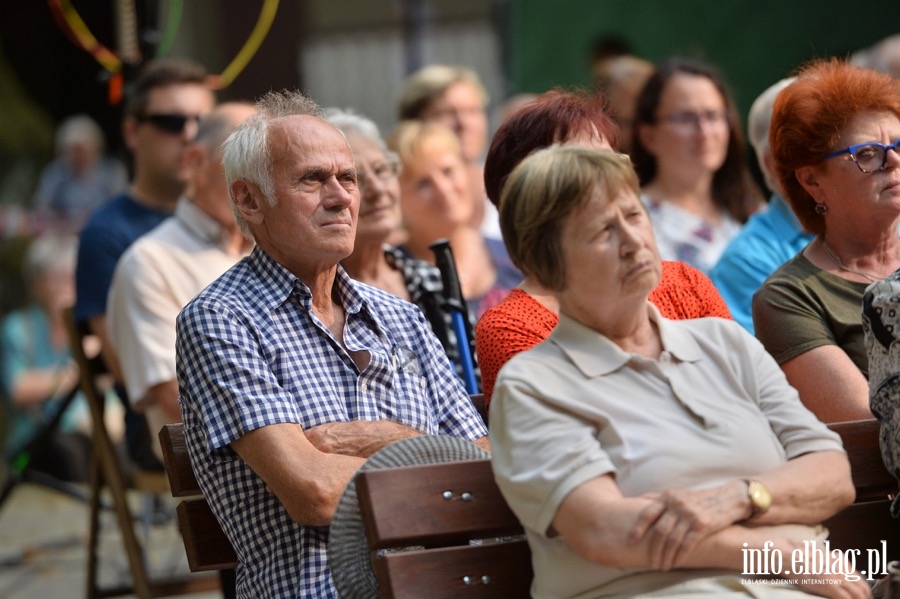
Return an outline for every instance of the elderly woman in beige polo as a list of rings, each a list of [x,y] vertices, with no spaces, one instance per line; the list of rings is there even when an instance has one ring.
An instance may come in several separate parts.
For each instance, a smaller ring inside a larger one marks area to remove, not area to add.
[[[780,92],[773,107],[770,144],[784,194],[804,228],[817,236],[803,251],[772,274],[753,298],[754,332],[782,367],[790,383],[799,391],[801,399],[824,423],[872,418],[869,408],[868,368],[861,316],[863,296],[866,286],[900,269],[900,153],[900,80],[835,59],[816,61],[800,71],[795,82]]]
[[[770,355],[741,325],[718,317],[678,321],[664,319],[647,298],[660,279],[660,260],[647,212],[641,204],[637,177],[627,156],[607,151],[557,146],[535,152],[513,171],[500,199],[501,224],[515,259],[559,297],[560,322],[546,342],[513,357],[500,371],[490,408],[492,463],[501,491],[526,529],[535,569],[532,597],[800,597],[811,594],[833,597],[869,597],[871,591],[846,562],[842,574],[811,577],[781,571],[797,583],[761,585],[748,592],[745,551],[765,548],[792,557],[793,550],[826,534],[817,524],[852,502],[855,493],[840,439],[806,409]]]

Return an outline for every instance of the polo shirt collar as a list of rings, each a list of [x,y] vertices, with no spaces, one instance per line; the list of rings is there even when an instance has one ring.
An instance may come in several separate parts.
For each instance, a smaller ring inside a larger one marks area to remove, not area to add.
[[[226,248],[228,239],[224,229],[220,224],[194,204],[189,198],[181,197],[176,207],[175,216],[182,225],[198,238],[210,244]]]
[[[585,376],[590,378],[609,374],[623,367],[633,358],[634,354],[625,352],[609,339],[561,312],[558,325],[547,340],[559,348]],[[663,350],[668,352],[675,361],[690,362],[700,361],[702,355],[699,346],[690,334],[661,316],[657,308],[652,303],[647,302],[650,318],[658,327],[661,335]]]

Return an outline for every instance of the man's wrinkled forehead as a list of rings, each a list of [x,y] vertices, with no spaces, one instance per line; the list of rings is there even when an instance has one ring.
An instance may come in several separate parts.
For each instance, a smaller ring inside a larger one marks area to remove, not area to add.
[[[291,152],[301,157],[326,155],[338,161],[344,162],[348,161],[353,166],[353,154],[348,142],[342,132],[326,121],[318,117],[306,115],[293,115],[272,119],[269,132],[270,148],[274,155],[278,154],[278,148]]]

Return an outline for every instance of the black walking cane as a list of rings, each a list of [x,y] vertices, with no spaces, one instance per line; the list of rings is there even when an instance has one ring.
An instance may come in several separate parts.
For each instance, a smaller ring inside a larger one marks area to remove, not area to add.
[[[476,378],[474,358],[470,348],[467,326],[468,310],[463,297],[455,262],[450,244],[447,239],[441,239],[428,246],[435,255],[436,265],[441,274],[445,308],[450,315],[452,328],[456,336],[461,369],[464,385],[471,396],[480,392]]]

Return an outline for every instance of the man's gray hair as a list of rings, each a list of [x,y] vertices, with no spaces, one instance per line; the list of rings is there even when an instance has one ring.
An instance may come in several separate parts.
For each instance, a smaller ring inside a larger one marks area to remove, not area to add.
[[[769,147],[769,134],[774,103],[778,94],[795,80],[795,76],[780,80],[762,92],[754,101],[749,111],[747,124],[749,141],[756,154],[760,168],[764,171],[763,161],[765,154]]]
[[[227,139],[223,145],[223,164],[230,197],[234,201],[231,189],[233,181],[240,179],[258,186],[270,205],[274,205],[276,201],[272,176],[272,161],[268,146],[268,131],[273,120],[289,116],[308,116],[323,117],[323,111],[312,99],[298,91],[293,90],[269,91],[256,102],[257,112],[246,119]],[[238,225],[245,236],[250,237],[249,226],[233,204],[234,212]]]

